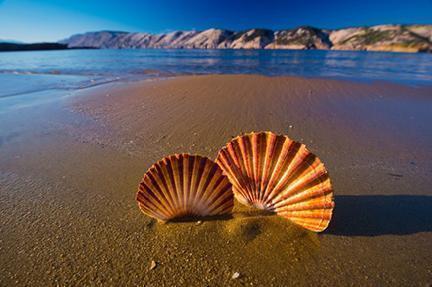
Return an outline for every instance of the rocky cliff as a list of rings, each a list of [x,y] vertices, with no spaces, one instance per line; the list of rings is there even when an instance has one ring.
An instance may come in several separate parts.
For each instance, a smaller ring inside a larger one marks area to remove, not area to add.
[[[345,50],[389,51],[402,52],[432,52],[432,25],[380,25],[369,27],[360,27],[332,30],[320,29],[308,26],[300,27],[294,29],[273,31],[266,29],[255,29],[237,32],[228,30],[216,29],[210,29],[203,31],[177,31],[165,34],[134,33],[111,31],[92,32],[75,35],[60,42],[71,48],[83,47],[92,48],[168,48],[199,49],[322,49]]]

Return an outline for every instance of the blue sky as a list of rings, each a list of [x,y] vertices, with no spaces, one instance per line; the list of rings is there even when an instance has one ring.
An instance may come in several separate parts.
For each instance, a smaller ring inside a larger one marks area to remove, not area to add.
[[[291,28],[302,25],[310,25],[325,28],[338,28],[350,26],[358,26],[388,23],[423,23],[432,24],[432,0],[354,1],[350,0],[340,1],[317,1],[313,0],[305,1],[276,0],[254,1],[221,0],[217,1],[195,0],[143,0],[139,1],[123,0],[119,1],[105,0],[0,0],[0,39],[14,39],[28,42],[41,41],[56,41],[77,33],[100,30],[112,30],[139,31],[157,33],[175,30],[188,30],[192,29],[201,30],[213,27],[239,30],[257,27],[275,29]]]

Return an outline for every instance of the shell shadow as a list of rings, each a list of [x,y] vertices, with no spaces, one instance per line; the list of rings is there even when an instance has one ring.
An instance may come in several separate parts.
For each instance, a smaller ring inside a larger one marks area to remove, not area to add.
[[[432,196],[392,195],[371,195],[365,196],[362,195],[358,196],[336,196],[334,214],[329,227],[324,233],[329,234],[348,236],[369,236],[392,235],[403,235],[421,232],[432,232]]]
[[[168,223],[183,223],[192,222],[203,221],[201,222],[210,221],[219,221],[228,220],[233,218],[233,215],[231,214],[221,214],[223,215],[205,216],[186,216],[172,219],[167,222]]]
[[[224,221],[233,219],[235,217],[240,217],[244,218],[249,217],[260,217],[273,216],[277,216],[275,213],[263,210],[257,209],[251,209],[253,210],[241,211],[234,211],[233,213],[227,214],[218,215],[210,216],[188,216],[177,218],[172,219],[167,222],[168,223],[181,223],[192,222],[203,221],[201,222],[210,221]]]
[[[234,217],[245,218],[259,217],[278,216],[276,213],[269,211],[255,208],[249,207],[248,206],[248,210],[236,211],[233,214]]]

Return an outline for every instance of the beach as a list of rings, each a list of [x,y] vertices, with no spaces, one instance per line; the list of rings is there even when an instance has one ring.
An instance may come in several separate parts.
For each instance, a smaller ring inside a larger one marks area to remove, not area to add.
[[[42,286],[288,286],[429,286],[432,282],[432,124],[432,85],[412,86],[386,82],[357,82],[302,77],[247,75],[189,75],[128,82],[115,82],[85,89],[48,101],[32,105],[17,105],[0,113],[0,286]],[[336,205],[329,229],[319,234],[304,230],[281,218],[244,207],[236,202],[232,218],[161,224],[143,214],[138,207],[135,196],[141,177],[152,164],[167,155],[184,152],[215,158],[219,149],[235,136],[252,131],[273,131],[303,143],[324,162],[333,184]],[[241,275],[232,280],[235,271]],[[150,268],[153,260],[157,267]]]

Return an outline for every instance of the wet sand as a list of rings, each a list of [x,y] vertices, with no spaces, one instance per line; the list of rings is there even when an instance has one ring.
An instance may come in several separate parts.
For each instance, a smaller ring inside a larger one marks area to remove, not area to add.
[[[364,84],[329,80],[279,77],[217,75],[213,76],[187,76],[125,84],[111,84],[83,91],[72,97],[4,111],[0,115],[0,286],[7,286],[119,286],[318,286],[427,286],[432,284],[432,128],[432,87],[410,87],[384,83]],[[141,213],[135,201],[137,186],[145,170],[155,161],[168,154],[186,152],[214,157],[220,147],[238,133],[271,129],[304,143],[326,163],[334,186],[336,206],[333,219],[326,231],[319,234],[303,230],[283,219],[237,205],[231,218],[179,222],[162,225]],[[240,273],[239,279],[230,279],[235,271]],[[152,259],[156,262],[156,268],[149,270]]]

